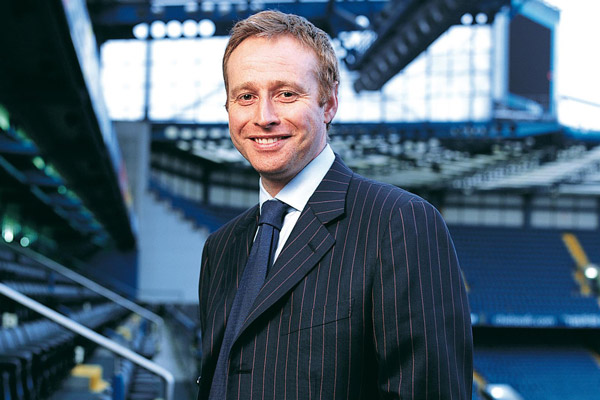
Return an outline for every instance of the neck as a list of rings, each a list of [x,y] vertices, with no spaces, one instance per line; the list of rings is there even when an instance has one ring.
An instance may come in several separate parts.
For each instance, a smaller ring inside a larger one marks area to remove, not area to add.
[[[264,177],[260,177],[262,178],[262,183],[264,188],[270,196],[274,198],[285,186],[289,181],[281,182],[273,181],[269,180]]]

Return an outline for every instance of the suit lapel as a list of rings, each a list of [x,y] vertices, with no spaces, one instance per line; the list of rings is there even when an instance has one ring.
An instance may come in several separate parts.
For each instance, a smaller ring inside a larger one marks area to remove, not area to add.
[[[344,214],[346,195],[352,173],[337,156],[334,163],[308,202],[274,265],[270,270],[263,287],[259,293],[240,333],[260,315],[280,299],[296,285],[319,261],[334,244],[336,240],[325,226]]]

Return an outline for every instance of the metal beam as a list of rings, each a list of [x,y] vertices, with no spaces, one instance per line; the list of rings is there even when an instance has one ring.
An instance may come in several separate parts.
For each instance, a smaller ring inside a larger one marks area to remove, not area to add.
[[[363,0],[351,1],[345,0],[335,1],[332,8],[331,2],[321,1],[299,1],[281,2],[268,0],[261,2],[220,2],[185,5],[174,5],[152,6],[149,1],[127,2],[89,2],[88,6],[97,36],[100,42],[111,39],[133,38],[132,27],[140,23],[151,23],[155,21],[167,22],[173,20],[180,21],[210,19],[216,26],[215,36],[226,36],[234,23],[259,11],[270,9],[274,9],[303,16],[333,36],[343,30],[355,30],[359,27],[349,16],[364,15],[371,19],[388,2],[384,0]]]
[[[470,0],[451,0],[405,1],[395,0],[385,9],[375,28],[377,35],[371,44],[365,49],[350,53],[345,59],[346,63],[351,70],[358,70],[360,74],[354,85],[354,89],[358,92],[365,90],[378,90],[426,49],[443,33],[453,25],[460,24],[461,17],[466,13],[474,13],[483,12],[488,14],[488,21],[493,20],[493,16],[502,6],[510,4],[510,0],[484,0],[475,2]]]

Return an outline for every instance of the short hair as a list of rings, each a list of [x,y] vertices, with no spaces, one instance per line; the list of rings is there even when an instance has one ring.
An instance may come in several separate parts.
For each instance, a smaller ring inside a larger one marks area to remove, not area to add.
[[[279,11],[268,10],[260,12],[236,23],[230,33],[230,37],[223,58],[223,74],[226,92],[228,88],[227,64],[232,53],[245,39],[255,36],[257,37],[272,38],[284,35],[289,35],[295,38],[301,43],[315,52],[318,60],[316,75],[319,85],[319,103],[322,107],[329,98],[331,91],[336,88],[339,81],[339,73],[338,60],[328,35],[323,31],[304,18],[296,15],[283,13]]]

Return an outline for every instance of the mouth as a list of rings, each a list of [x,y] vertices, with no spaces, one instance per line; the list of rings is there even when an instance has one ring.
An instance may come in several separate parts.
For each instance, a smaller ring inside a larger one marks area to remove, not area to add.
[[[282,140],[288,138],[284,136],[280,137],[266,137],[258,138],[260,137],[252,138],[253,142],[254,141],[258,144],[271,144],[276,143]]]

